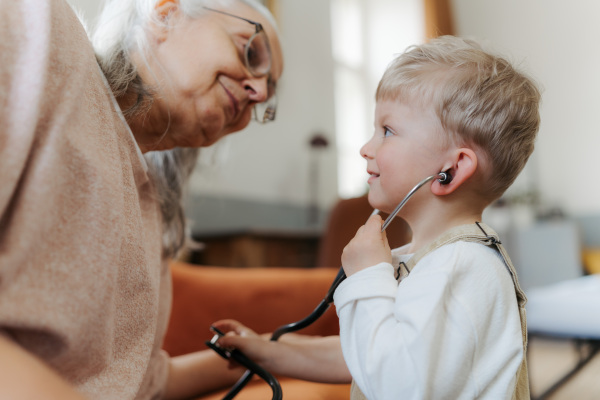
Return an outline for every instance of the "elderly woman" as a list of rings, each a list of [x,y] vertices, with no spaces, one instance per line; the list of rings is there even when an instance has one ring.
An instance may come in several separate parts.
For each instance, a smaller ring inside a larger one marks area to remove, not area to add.
[[[168,320],[171,290],[166,260],[182,246],[184,228],[179,195],[195,159],[195,150],[185,149],[211,145],[225,135],[245,128],[254,114],[261,121],[274,118],[274,89],[282,71],[282,57],[274,24],[266,9],[249,0],[116,0],[107,4],[91,44],[83,27],[64,0],[3,1],[0,11],[0,233],[0,398],[66,398],[130,399],[183,398],[214,388],[230,379],[213,353],[198,353],[171,359],[160,348]],[[267,110],[255,108],[265,102]]]

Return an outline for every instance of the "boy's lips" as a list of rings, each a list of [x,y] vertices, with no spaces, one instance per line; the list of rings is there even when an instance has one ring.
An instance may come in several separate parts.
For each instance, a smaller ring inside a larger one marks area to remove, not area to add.
[[[367,170],[367,172],[369,176],[368,182],[369,184],[376,179],[379,178],[380,175],[377,173]]]

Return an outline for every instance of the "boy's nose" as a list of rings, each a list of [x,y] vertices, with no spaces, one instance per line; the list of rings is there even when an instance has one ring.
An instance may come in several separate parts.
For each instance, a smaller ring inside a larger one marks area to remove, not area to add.
[[[368,159],[373,158],[372,155],[372,150],[370,145],[371,141],[370,139],[369,141],[364,144],[361,148],[360,150],[360,154],[363,158]]]

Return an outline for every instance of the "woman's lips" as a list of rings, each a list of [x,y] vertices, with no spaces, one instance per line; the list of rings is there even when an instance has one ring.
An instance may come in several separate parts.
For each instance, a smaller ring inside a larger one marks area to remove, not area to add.
[[[230,102],[232,114],[231,120],[234,121],[239,113],[239,102],[231,92],[222,84],[222,86],[224,89],[230,100]]]

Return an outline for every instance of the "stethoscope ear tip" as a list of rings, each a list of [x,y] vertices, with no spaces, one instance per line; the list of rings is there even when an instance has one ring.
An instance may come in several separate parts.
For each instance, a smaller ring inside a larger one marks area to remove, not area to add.
[[[452,181],[452,177],[448,171],[444,171],[446,172],[440,172],[438,175],[438,179],[437,179],[440,184],[444,185],[448,184]]]

